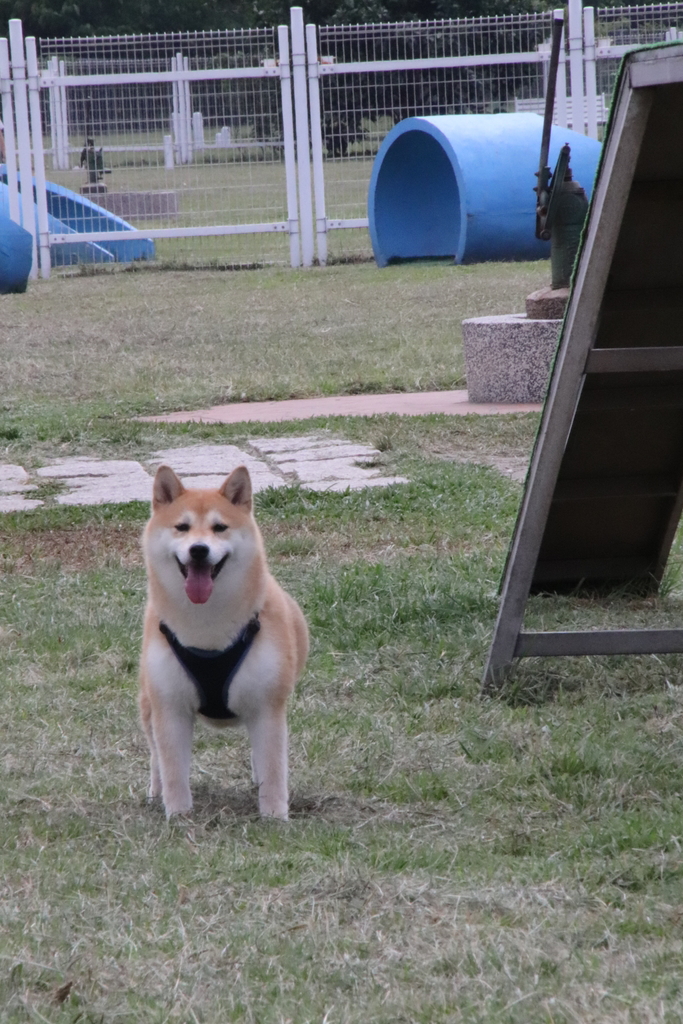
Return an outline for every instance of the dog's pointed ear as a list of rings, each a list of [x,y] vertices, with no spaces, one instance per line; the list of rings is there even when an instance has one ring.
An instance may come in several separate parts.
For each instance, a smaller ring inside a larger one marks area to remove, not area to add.
[[[158,468],[154,481],[152,505],[154,509],[173,502],[185,491],[183,484],[173,470],[169,466],[163,465]]]
[[[244,466],[239,466],[228,476],[219,491],[224,496],[234,505],[243,506],[250,510],[252,507],[252,485],[248,469]]]

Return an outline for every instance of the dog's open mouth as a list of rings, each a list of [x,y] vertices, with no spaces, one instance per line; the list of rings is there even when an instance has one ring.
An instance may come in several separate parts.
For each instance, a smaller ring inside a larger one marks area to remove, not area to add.
[[[194,561],[184,564],[176,557],[176,561],[185,580],[185,590],[188,597],[194,604],[202,604],[208,601],[213,589],[214,582],[230,555],[226,554],[219,562],[213,565],[205,561],[198,563]]]

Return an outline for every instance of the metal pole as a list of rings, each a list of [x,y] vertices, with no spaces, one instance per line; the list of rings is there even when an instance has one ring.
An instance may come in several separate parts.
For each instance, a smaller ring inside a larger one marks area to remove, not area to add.
[[[12,97],[12,85],[10,75],[9,53],[8,42],[6,38],[0,38],[0,90],[2,98],[2,116],[4,127],[4,135],[6,158],[7,181],[9,196],[9,216],[14,223],[20,224],[20,215],[17,164],[17,155],[14,122],[14,107]]]
[[[556,86],[556,115],[553,123],[566,128],[568,126],[567,94],[566,91],[566,64],[565,41],[565,32],[563,31],[561,43]]]
[[[31,149],[25,61],[22,22],[18,19],[11,19],[9,23],[11,60],[14,90],[20,179],[21,183],[21,207],[23,227],[31,234],[33,254],[30,277],[35,280],[38,275],[36,240],[36,229],[32,182]]]
[[[205,147],[203,115],[199,110],[192,113],[192,130],[193,148],[195,152],[203,151]]]
[[[41,278],[49,279],[51,266],[50,259],[49,230],[41,114],[40,105],[40,87],[35,37],[27,37],[25,41],[27,62],[29,100],[35,176],[35,189],[38,218],[38,241],[40,257],[40,268]]]
[[[180,129],[179,122],[180,118],[179,109],[179,82],[173,79],[172,86],[172,103],[171,126],[175,150],[175,154],[178,163],[182,163],[182,151],[180,137]],[[177,69],[177,60],[174,55],[171,59],[171,69],[174,73]]]
[[[177,110],[178,138],[180,157],[180,162],[184,164],[188,163],[187,127],[187,123],[185,105],[185,98],[184,81],[178,79],[177,86]],[[179,73],[183,71],[184,60],[182,53],[176,53],[176,68]]]
[[[186,146],[187,162],[192,162],[193,156],[192,108],[191,93],[191,89],[189,80],[185,80],[182,84],[181,94],[184,108],[183,114],[185,129]],[[182,62],[183,70],[189,71],[189,57],[185,56]]]
[[[52,169],[59,169],[58,129],[57,126],[59,107],[58,87],[51,85],[48,90],[49,100],[50,123]],[[56,76],[58,72],[58,59],[55,57],[51,57],[48,66],[51,73]]]
[[[65,170],[70,170],[68,127],[68,112],[67,93],[65,85],[58,88],[60,114],[59,125],[60,153],[60,169]],[[65,75],[65,63],[62,59],[59,63],[59,74],[61,78]]]
[[[572,106],[572,129],[585,134],[584,86],[583,79],[583,0],[569,0],[568,13],[568,23],[570,71]]]
[[[327,220],[326,216],[323,153],[319,67],[317,48],[316,26],[309,23],[306,27],[306,38],[308,61],[308,72],[311,142],[316,222],[316,233],[318,261],[321,266],[327,265]]]
[[[305,41],[302,7],[292,7],[291,15],[292,58],[297,154],[302,262],[304,267],[311,267],[314,256],[313,205],[312,199],[310,151]]]
[[[551,41],[551,50],[546,90],[544,119],[539,166],[539,187],[541,187],[543,173],[548,163],[548,158],[554,110],[558,67],[559,63],[564,19],[563,11],[555,10],[554,14]]]
[[[584,12],[584,54],[586,101],[586,121],[587,135],[594,139],[598,139],[597,112],[597,86],[595,48],[594,7],[585,7]]]
[[[282,118],[287,201],[287,211],[290,247],[290,263],[292,267],[299,267],[301,263],[297,192],[297,180],[292,101],[291,78],[291,71],[289,59],[289,31],[287,25],[280,25],[278,29],[279,55],[279,65],[281,85]]]

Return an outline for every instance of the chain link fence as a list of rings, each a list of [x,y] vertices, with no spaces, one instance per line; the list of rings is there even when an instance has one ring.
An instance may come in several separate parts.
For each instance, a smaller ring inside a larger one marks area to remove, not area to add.
[[[140,229],[206,228],[216,224],[244,225],[256,222],[285,222],[288,217],[283,169],[284,145],[277,31],[270,29],[257,30],[40,40],[39,57],[43,71],[82,80],[79,84],[54,86],[42,92],[49,179],[74,191],[89,189],[96,202]],[[157,239],[156,258],[191,265],[244,265],[289,262],[289,249],[284,232],[267,234],[201,235]],[[216,78],[215,73],[227,71],[272,71],[271,76]],[[189,74],[183,81],[144,81],[166,73]],[[131,81],[106,82],[112,74]]]

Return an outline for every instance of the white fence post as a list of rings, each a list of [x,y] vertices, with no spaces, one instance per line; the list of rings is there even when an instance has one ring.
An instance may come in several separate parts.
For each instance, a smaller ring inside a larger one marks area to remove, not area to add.
[[[172,170],[174,167],[174,158],[173,135],[163,135],[164,153],[164,164],[165,170]]]
[[[309,267],[313,264],[314,252],[313,210],[311,183],[311,172],[305,41],[302,7],[294,7],[290,9],[291,19],[292,60],[297,153],[297,160],[302,261],[304,267]]]
[[[204,128],[203,115],[199,110],[192,113],[192,131],[193,147],[195,151],[202,151],[205,147]]]
[[[52,158],[53,169],[66,170],[70,169],[68,149],[67,107],[65,87],[58,85],[50,85],[49,90],[49,100]],[[65,63],[54,56],[49,60],[49,71],[56,78],[64,75]]]
[[[568,29],[571,91],[572,129],[585,134],[584,88],[583,73],[583,0],[569,0],[568,11]]]
[[[298,210],[296,162],[292,101],[291,72],[289,56],[289,30],[287,25],[278,26],[279,64],[281,87],[282,118],[287,204],[287,210],[290,250],[290,266],[295,267],[301,266],[300,240]]]
[[[58,86],[51,85],[48,91],[50,118],[51,152],[52,168],[59,169],[58,156],[57,130],[58,108]],[[48,66],[49,70],[53,75],[57,76],[58,72],[58,57],[52,57],[49,61]]]
[[[36,225],[33,198],[30,131],[29,126],[29,117],[22,23],[18,18],[9,20],[11,60],[17,133],[17,145],[19,161],[19,171],[21,178],[21,207],[23,227],[32,235],[33,254],[30,278],[37,279]]]
[[[327,265],[327,222],[325,204],[325,190],[323,156],[322,123],[321,113],[319,69],[317,47],[316,26],[309,23],[306,27],[306,39],[308,62],[308,73],[311,143],[316,223],[316,234],[318,261],[321,266]]]
[[[58,108],[59,112],[58,125],[59,151],[59,167],[63,170],[70,170],[68,127],[68,108],[66,87],[61,85],[58,89]],[[59,72],[61,78],[65,73],[65,63],[62,59],[59,63]]]
[[[35,178],[35,189],[38,220],[38,245],[40,257],[40,276],[45,279],[50,277],[50,258],[49,231],[44,156],[40,99],[40,88],[35,37],[27,37],[25,41],[28,78],[28,97],[29,101]]]
[[[172,101],[171,128],[175,149],[175,154],[178,163],[183,163],[180,133],[180,112],[179,89],[180,83],[174,79],[172,83]],[[178,68],[178,63],[175,55],[171,59],[171,69],[174,73]]]
[[[186,79],[181,84],[182,110],[185,128],[186,152],[186,162],[192,162],[193,154],[192,113],[191,91],[190,82]],[[189,72],[189,57],[182,58],[182,69]]]
[[[567,97],[566,88],[566,55],[565,51],[566,31],[563,29],[561,40],[559,61],[556,86],[556,97],[555,106],[556,114],[555,123],[563,127],[568,127]],[[559,18],[564,20],[564,11],[561,9],[557,9],[552,12],[555,19]]]
[[[10,73],[9,52],[7,38],[0,38],[0,92],[2,99],[2,118],[4,126],[5,157],[6,161],[9,207],[9,216],[12,221],[19,224],[21,219],[20,214],[17,168],[17,155],[14,124],[14,114]]]
[[[586,103],[586,132],[589,137],[598,139],[597,114],[597,85],[595,49],[594,7],[585,7],[584,12],[584,56]]]
[[[179,78],[174,85],[174,102],[175,110],[174,115],[177,127],[176,134],[179,156],[179,162],[185,164],[189,162],[188,125],[188,115],[186,97],[186,81]],[[174,70],[182,74],[185,64],[182,53],[176,53]]]

